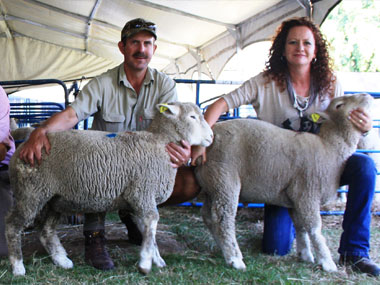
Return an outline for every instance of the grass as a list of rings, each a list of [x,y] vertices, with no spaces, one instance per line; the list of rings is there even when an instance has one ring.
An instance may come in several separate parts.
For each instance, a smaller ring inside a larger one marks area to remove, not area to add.
[[[72,226],[64,225],[60,227],[59,234],[64,245],[75,265],[72,270],[64,270],[53,265],[50,259],[39,246],[35,232],[27,233],[24,238],[24,263],[28,274],[23,277],[12,277],[10,266],[8,259],[0,259],[0,284],[376,284],[380,284],[380,280],[360,274],[350,272],[339,266],[339,273],[324,273],[319,266],[302,262],[298,260],[294,252],[284,257],[272,256],[261,254],[260,249],[262,232],[261,209],[240,209],[237,219],[237,238],[248,269],[244,272],[238,271],[226,266],[220,250],[204,226],[200,214],[200,208],[171,207],[159,209],[161,217],[157,233],[157,241],[162,256],[166,262],[167,266],[160,269],[154,266],[150,275],[144,276],[138,272],[137,267],[139,247],[127,243],[123,225],[119,221],[116,214],[109,215],[107,224],[108,242],[109,251],[117,266],[115,270],[104,272],[95,269],[85,264],[83,257],[83,239],[81,226]],[[341,216],[323,217],[324,223],[324,233],[335,261],[338,257],[337,252],[340,233]],[[371,256],[374,261],[380,263],[379,255],[380,235],[379,224],[380,218],[374,216],[372,223]]]

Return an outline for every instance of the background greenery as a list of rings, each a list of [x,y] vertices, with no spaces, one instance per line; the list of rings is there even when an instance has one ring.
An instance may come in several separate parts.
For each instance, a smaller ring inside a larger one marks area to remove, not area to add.
[[[321,30],[330,44],[330,55],[335,61],[335,66],[337,71],[363,72],[378,72],[380,69],[380,1],[370,0],[343,0],[338,6],[334,8],[325,21],[321,26]]]

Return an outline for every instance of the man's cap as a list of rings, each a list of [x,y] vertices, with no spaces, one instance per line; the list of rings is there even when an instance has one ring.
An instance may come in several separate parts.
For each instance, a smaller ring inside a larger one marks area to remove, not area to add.
[[[132,36],[141,31],[147,31],[151,33],[154,37],[156,39],[157,39],[156,30],[156,25],[141,18],[136,18],[126,23],[121,33],[121,39],[122,41],[127,38]]]

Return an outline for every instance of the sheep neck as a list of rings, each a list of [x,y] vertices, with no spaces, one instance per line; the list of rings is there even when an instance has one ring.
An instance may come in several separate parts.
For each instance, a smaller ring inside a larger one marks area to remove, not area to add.
[[[356,150],[361,134],[347,119],[341,119],[338,124],[334,121],[327,121],[322,124],[319,135],[323,140],[327,144],[334,146],[334,151],[336,151],[341,155],[345,157],[352,154]]]
[[[149,127],[146,131],[151,133],[158,138],[159,138],[159,140],[165,144],[172,142],[180,144],[180,141],[184,138],[181,138],[179,134],[176,131],[174,127],[173,131],[171,127],[165,127],[166,123],[162,122],[159,120],[153,120],[152,124]]]

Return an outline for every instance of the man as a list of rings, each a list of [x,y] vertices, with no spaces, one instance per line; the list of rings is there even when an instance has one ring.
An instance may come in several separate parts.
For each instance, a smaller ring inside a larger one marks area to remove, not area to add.
[[[7,245],[5,237],[5,216],[10,207],[12,203],[12,193],[10,187],[8,168],[9,161],[15,150],[15,146],[14,141],[10,134],[10,122],[9,118],[10,112],[10,107],[7,95],[0,85],[0,256],[7,256],[8,252]]]
[[[121,40],[118,44],[119,50],[124,56],[124,63],[93,79],[85,86],[76,99],[67,109],[53,116],[33,132],[20,153],[20,158],[34,166],[34,160],[41,164],[41,153],[43,148],[49,154],[50,145],[46,135],[50,132],[66,130],[72,128],[80,121],[94,114],[92,129],[97,130],[116,132],[125,131],[138,131],[146,129],[150,124],[156,109],[156,104],[177,101],[177,95],[174,81],[164,74],[148,66],[157,47],[155,43],[157,37],[155,24],[139,18],[127,22],[121,33]],[[181,146],[172,143],[166,146],[173,167],[179,167],[176,178],[174,190],[172,195],[165,204],[177,204],[193,198],[198,194],[199,188],[195,181],[195,177],[191,168],[181,167],[190,159],[191,147],[187,142],[183,141]],[[85,244],[85,258],[87,262],[96,268],[103,270],[113,269],[114,265],[105,247],[105,238],[104,227],[105,213],[99,214],[86,214],[84,226]],[[129,240],[135,243],[141,243],[141,235],[128,213],[124,211],[119,214],[128,229]]]

